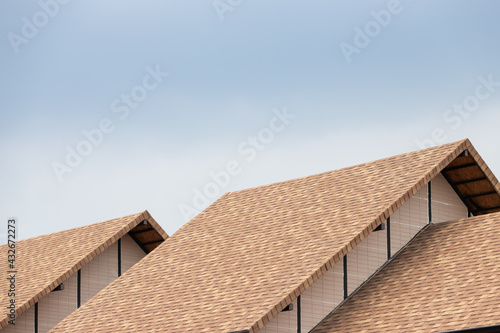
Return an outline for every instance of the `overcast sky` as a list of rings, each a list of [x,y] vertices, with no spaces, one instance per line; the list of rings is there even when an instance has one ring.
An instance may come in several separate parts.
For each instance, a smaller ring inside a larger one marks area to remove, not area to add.
[[[315,1],[213,0],[132,1],[4,0],[0,2],[0,157],[0,213],[5,231],[0,231],[4,243],[8,217],[17,217],[19,226],[18,240],[148,210],[170,235],[223,193],[327,171],[469,137],[495,174],[500,176],[500,157],[498,153],[500,109],[500,1]]]

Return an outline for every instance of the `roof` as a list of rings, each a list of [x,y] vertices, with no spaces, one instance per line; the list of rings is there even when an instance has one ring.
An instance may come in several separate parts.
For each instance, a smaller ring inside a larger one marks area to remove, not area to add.
[[[139,238],[145,241],[149,239],[153,240],[169,238],[168,236],[147,211],[140,213],[68,230],[23,240],[16,242],[16,292],[17,316],[20,315],[102,252],[127,233],[150,228],[155,229],[140,236],[135,236],[136,242]],[[0,286],[0,302],[8,305],[7,290],[7,284],[3,282]],[[1,272],[7,272],[7,260],[0,260],[0,268]],[[8,321],[5,312],[1,319],[0,328],[5,327]],[[0,246],[0,252],[7,254],[7,244]],[[147,245],[149,249],[156,244]],[[147,220],[148,224],[140,223]]]
[[[500,213],[495,213],[482,216],[430,225],[419,235],[397,256],[312,332],[316,333],[349,332],[439,332],[496,325],[500,324]]]
[[[98,329],[110,331],[231,332],[245,330],[256,332],[296,298],[421,188],[459,156],[471,156],[487,179],[484,186],[499,192],[500,186],[468,140],[453,143],[316,175],[226,194],[207,209],[184,226],[155,251],[106,288],[93,299],[57,325],[52,332],[93,332]],[[477,205],[487,204],[482,197],[478,197]],[[123,297],[134,301],[123,302]]]

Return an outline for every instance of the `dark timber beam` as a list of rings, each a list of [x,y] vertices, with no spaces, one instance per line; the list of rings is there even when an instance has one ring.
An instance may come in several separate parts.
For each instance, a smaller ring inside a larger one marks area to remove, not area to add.
[[[471,183],[487,180],[488,180],[487,177],[478,177],[480,178],[476,178],[468,180],[467,180],[456,182],[454,182],[455,187],[456,186]]]
[[[390,260],[392,256],[391,255],[391,232],[390,234],[391,220],[389,216],[386,222],[387,226],[387,259]]]
[[[144,246],[150,245],[163,242],[163,240],[155,240],[157,241],[152,241],[144,243],[141,244]]]
[[[144,253],[148,254],[149,252],[141,242],[136,238],[134,234],[129,232],[128,235],[129,233],[129,235],[135,242],[144,252]]]
[[[429,181],[428,186],[428,222],[429,224],[432,223],[432,190],[431,181]]]
[[[302,329],[301,331],[301,296],[299,295],[297,299],[297,333],[301,333]]]
[[[347,299],[348,295],[348,284],[347,265],[347,253],[343,258],[343,273],[344,295],[344,299]]]
[[[118,276],[119,278],[122,274],[122,244],[121,239],[122,238],[118,239]]]
[[[81,270],[78,270],[77,277],[77,307],[78,309],[81,305]]]
[[[34,317],[34,333],[38,333],[39,311],[39,307],[38,303],[39,302],[35,303],[35,307],[34,312],[35,312]]]
[[[479,208],[477,204],[472,199],[466,200],[464,196],[462,195],[461,191],[459,191],[455,183],[452,182],[446,174],[447,173],[442,173],[442,174],[446,180],[448,182],[455,192],[466,206],[467,206],[467,208],[473,212],[475,209]]]
[[[470,167],[477,166],[477,164],[475,163],[467,163],[469,164],[457,165],[459,166],[448,167],[443,170],[445,172],[456,170],[462,169]]]
[[[152,228],[147,228],[149,229],[145,229],[137,231],[132,231],[128,232],[131,233],[135,235],[151,231],[153,231],[156,229]]]
[[[498,193],[495,191],[489,191],[491,192],[486,192],[472,195],[466,196],[464,198],[465,200],[484,196],[496,194]]]
[[[483,208],[475,210],[475,212],[483,212],[493,210],[499,210],[500,208],[500,206],[495,206],[497,207]]]

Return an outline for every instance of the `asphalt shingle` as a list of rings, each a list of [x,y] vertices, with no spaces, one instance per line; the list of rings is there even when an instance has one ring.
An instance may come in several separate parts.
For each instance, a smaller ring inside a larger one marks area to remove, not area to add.
[[[317,333],[352,332],[439,332],[497,325],[500,323],[500,212],[476,217],[430,225],[406,248],[347,301],[312,332]]]
[[[148,221],[165,240],[168,236],[147,211],[140,213],[68,230],[23,240],[16,242],[16,292],[17,316],[20,315],[102,252],[144,220]],[[9,287],[7,283],[0,283],[0,304],[8,304],[9,299],[7,291]],[[0,270],[5,273],[9,270],[7,260],[0,260]],[[5,312],[0,323],[0,328],[5,327],[8,321]],[[1,245],[0,252],[7,256],[7,245]]]

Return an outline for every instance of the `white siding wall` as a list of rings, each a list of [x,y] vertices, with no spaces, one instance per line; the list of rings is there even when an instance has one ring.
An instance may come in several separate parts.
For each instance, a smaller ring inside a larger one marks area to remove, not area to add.
[[[343,301],[343,262],[340,262],[326,273],[301,295],[302,332],[308,332],[313,328]]]
[[[48,332],[53,327],[77,308],[77,277],[74,275],[64,282],[65,289],[60,291],[55,291],[47,295],[39,302],[38,307],[39,311],[38,315],[39,323],[39,332]]]
[[[308,289],[301,296],[302,331],[307,332],[311,329],[339,305],[343,300],[343,263],[340,262],[327,272]],[[263,328],[260,332],[271,333],[297,333],[297,301],[293,301],[293,311],[282,312]]]
[[[348,253],[347,258],[348,293],[350,294],[354,291],[375,272],[382,265],[387,261],[387,230],[374,231],[364,239],[353,249]]]
[[[391,215],[391,255],[395,254],[417,234],[428,222],[428,189],[426,185],[399,209]]]
[[[81,269],[81,301],[82,305],[117,278],[118,276],[118,248],[117,243],[115,243],[103,252]]]
[[[124,273],[139,261],[147,255],[128,234],[123,237],[121,242],[122,244],[122,274]]]
[[[326,273],[307,290],[301,296],[302,332],[308,332],[313,328],[343,301],[343,262],[339,261],[331,270]],[[348,294],[352,293],[387,261],[387,230],[373,232],[347,254]],[[415,236],[428,222],[428,193],[427,186],[425,186],[397,211],[391,217],[391,255],[395,254]],[[438,175],[431,183],[432,207],[433,222],[440,222],[467,217],[467,209],[458,196],[442,175]],[[296,332],[297,313],[296,302],[294,302],[294,310],[290,312],[282,312],[264,327],[260,332],[269,333],[285,333]]]
[[[92,297],[118,277],[118,244],[115,243],[82,268],[81,273],[82,284],[81,285],[81,301],[82,305]],[[38,304],[39,332],[43,333],[48,331],[67,316],[77,309],[77,274],[73,274],[64,284],[65,290],[53,292],[43,298]],[[129,235],[125,235],[122,239],[122,274],[143,258],[146,254]],[[16,319],[16,326],[9,325],[1,331],[4,333],[34,333],[34,305],[26,312]]]
[[[441,174],[431,181],[432,208],[433,223],[437,223],[442,222],[464,218],[468,216],[468,210],[460,198],[442,175]]]

